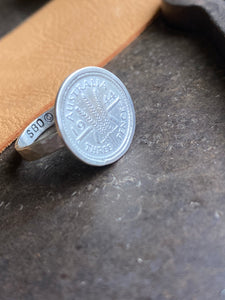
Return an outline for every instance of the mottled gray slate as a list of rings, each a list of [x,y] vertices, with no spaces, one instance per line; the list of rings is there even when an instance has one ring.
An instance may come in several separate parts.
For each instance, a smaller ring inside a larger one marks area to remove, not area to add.
[[[159,19],[121,54],[106,66],[125,83],[134,101],[137,120],[137,128],[133,143],[127,154],[114,165],[103,168],[89,167],[75,160],[67,150],[63,149],[51,156],[35,162],[25,162],[16,155],[12,145],[0,157],[0,299],[46,299],[50,300],[65,299],[105,300],[109,299],[166,300],[206,300],[225,299],[225,111],[224,90],[225,70],[223,61],[210,46],[210,42],[202,38],[169,29]],[[24,17],[15,4],[17,19]],[[9,30],[8,21],[0,21]]]

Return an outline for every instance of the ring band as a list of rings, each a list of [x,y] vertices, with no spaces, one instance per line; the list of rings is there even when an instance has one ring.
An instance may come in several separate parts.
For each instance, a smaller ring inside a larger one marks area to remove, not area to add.
[[[21,135],[17,140],[15,144],[15,148],[23,158],[30,161],[35,160],[50,154],[54,152],[60,148],[65,146],[62,139],[59,136],[56,129],[54,119],[54,108],[50,109],[37,118],[29,125],[25,129]]]
[[[25,160],[36,160],[57,150],[62,147],[66,146],[77,158],[88,164],[95,166],[102,166],[110,164],[121,158],[128,150],[132,141],[135,129],[135,113],[132,100],[124,84],[112,73],[104,69],[97,67],[86,67],[71,74],[63,83],[57,95],[56,100],[55,107],[48,110],[30,124],[16,141],[15,148]]]

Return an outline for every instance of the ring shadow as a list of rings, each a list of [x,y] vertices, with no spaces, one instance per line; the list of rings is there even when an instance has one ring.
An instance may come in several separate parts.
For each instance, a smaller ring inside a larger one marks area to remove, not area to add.
[[[61,149],[50,155],[36,161],[24,161],[14,149],[14,144],[2,154],[5,164],[0,163],[1,172],[0,179],[1,186],[0,209],[0,229],[8,229],[12,226],[15,226],[17,222],[26,222],[35,216],[40,209],[49,211],[62,204],[65,200],[73,198],[77,191],[84,191],[90,182],[99,184],[99,178],[110,166],[101,167],[101,168],[88,165],[76,159],[72,153],[66,148]],[[1,205],[4,205],[6,209],[1,210]],[[78,197],[76,201],[81,201]]]

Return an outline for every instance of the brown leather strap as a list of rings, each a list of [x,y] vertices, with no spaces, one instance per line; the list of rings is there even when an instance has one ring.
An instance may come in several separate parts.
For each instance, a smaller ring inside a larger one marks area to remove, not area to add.
[[[78,68],[90,65],[103,66],[113,57],[131,42],[146,26],[158,10],[161,0],[61,0],[54,0],[41,9],[24,23],[3,38],[0,42],[0,152],[13,141],[26,126],[36,117],[54,104],[57,91],[65,77]]]

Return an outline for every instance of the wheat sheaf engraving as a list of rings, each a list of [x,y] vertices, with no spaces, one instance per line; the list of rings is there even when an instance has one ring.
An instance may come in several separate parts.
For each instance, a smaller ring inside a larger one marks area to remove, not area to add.
[[[80,117],[90,128],[89,132],[94,131],[95,138],[97,144],[103,144],[109,138],[113,145],[117,142],[113,134],[118,127],[117,120],[110,115],[110,106],[108,110],[103,101],[102,96],[98,94],[97,88],[92,88],[91,92],[88,96],[81,92],[81,98],[83,105],[82,107],[78,106],[75,107],[75,110]],[[116,99],[117,101],[120,99]]]

